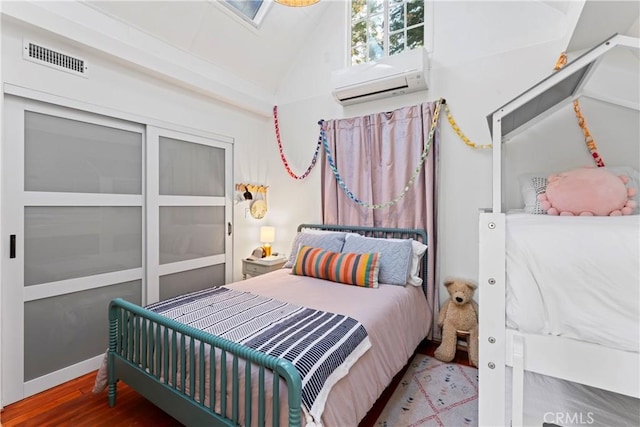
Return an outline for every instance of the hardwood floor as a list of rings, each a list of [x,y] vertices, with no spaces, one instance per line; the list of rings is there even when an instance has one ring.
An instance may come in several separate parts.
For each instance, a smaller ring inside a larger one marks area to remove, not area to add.
[[[130,426],[179,427],[181,424],[123,383],[118,384],[117,405],[111,409],[108,405],[106,391],[96,395],[92,393],[96,373],[92,372],[54,388],[7,406],[0,416],[1,427],[118,427]],[[403,375],[406,367],[394,379],[358,427],[373,426]],[[426,342],[419,346],[417,352],[432,356],[438,343]],[[453,362],[469,366],[465,352],[459,350]]]

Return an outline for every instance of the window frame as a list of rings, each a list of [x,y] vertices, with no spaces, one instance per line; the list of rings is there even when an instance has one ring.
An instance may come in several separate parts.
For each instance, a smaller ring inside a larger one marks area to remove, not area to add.
[[[273,0],[259,0],[261,4],[254,18],[253,19],[246,15],[240,10],[231,5],[227,0],[209,0],[210,3],[218,6],[232,17],[249,29],[254,31],[259,29],[265,17],[269,11],[273,3]]]
[[[434,28],[433,24],[434,0],[424,0],[424,18],[422,23],[423,29],[423,45],[414,47],[413,49],[404,50],[393,55],[389,55],[389,40],[391,31],[389,29],[389,0],[383,0],[384,32],[384,42],[383,53],[381,57],[376,59],[371,59],[368,54],[365,61],[357,64],[353,64],[352,43],[352,28],[353,24],[352,15],[352,0],[346,2],[346,18],[347,22],[346,29],[346,44],[347,46],[345,58],[346,66],[350,67],[373,62],[383,58],[402,54],[407,51],[417,48],[425,48],[429,54],[433,51],[433,32]],[[393,34],[403,32],[405,36],[405,45],[407,31],[420,25],[405,26],[400,30],[393,31]],[[364,18],[364,22],[370,22],[369,16]]]

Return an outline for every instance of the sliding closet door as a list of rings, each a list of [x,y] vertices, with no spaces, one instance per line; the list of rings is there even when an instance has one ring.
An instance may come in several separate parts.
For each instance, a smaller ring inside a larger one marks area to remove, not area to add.
[[[147,294],[148,302],[155,302],[188,292],[225,284],[231,279],[232,271],[231,254],[232,185],[232,144],[228,141],[211,139],[154,127],[148,127],[148,149],[147,154],[148,176],[147,221],[149,230],[147,260],[148,270]]]
[[[95,369],[107,346],[107,307],[111,298],[120,297],[141,304],[144,281],[144,206],[143,181],[144,126],[8,96],[5,100],[5,133],[2,148],[2,354],[3,404],[10,403]]]
[[[109,302],[117,296],[138,304],[146,304],[187,292],[226,283],[231,280],[232,156],[232,140],[207,138],[74,110],[11,96],[5,96],[5,134],[2,143],[2,255],[1,318],[2,403],[8,404],[96,369],[108,345],[107,314]]]

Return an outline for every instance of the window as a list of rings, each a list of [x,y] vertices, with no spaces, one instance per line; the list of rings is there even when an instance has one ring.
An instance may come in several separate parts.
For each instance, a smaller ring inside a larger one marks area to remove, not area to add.
[[[259,0],[225,0],[221,3],[228,7],[228,8],[245,21],[257,28],[260,24],[267,11],[270,2]]]
[[[425,30],[425,0],[351,0],[351,35],[350,39],[351,65],[355,65],[393,55],[422,46],[424,46]]]

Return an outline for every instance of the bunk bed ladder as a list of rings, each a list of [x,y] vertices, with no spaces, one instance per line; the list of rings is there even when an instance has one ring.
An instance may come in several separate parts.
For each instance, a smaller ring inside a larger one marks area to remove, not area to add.
[[[512,401],[511,424],[512,427],[519,427],[524,425],[523,417],[524,411],[523,400],[524,396],[524,338],[516,333],[512,338]]]

